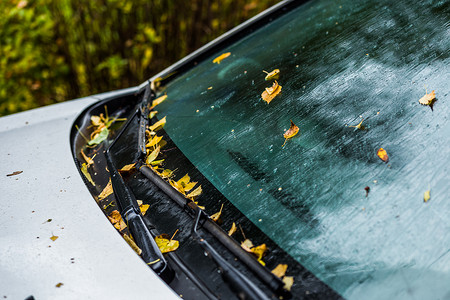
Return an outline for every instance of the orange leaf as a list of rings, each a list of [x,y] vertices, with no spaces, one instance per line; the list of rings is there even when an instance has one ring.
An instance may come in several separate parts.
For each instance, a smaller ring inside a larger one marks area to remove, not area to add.
[[[231,236],[237,231],[237,227],[234,221],[232,224],[232,226],[230,230],[229,229],[228,235]]]
[[[214,63],[220,64],[222,60],[223,60],[231,55],[231,52],[226,52],[228,53],[224,53],[214,59],[213,62]]]
[[[262,99],[268,103],[269,104],[281,91],[282,86],[279,85],[277,81],[274,81],[272,87],[266,88],[264,92],[261,95]]]
[[[287,264],[278,264],[276,268],[271,271],[273,274],[280,278],[281,278],[286,275],[285,274],[287,270],[288,266]]]
[[[223,203],[219,212],[213,214],[213,216],[212,214],[210,218],[214,221],[218,223],[222,222],[221,221],[221,218],[223,206]]]
[[[419,99],[419,103],[423,105],[431,105],[436,98],[434,89],[431,93],[426,93],[423,97]]]
[[[291,119],[290,121],[290,127],[283,135],[284,139],[285,137],[285,141],[282,146],[283,148],[287,140],[295,136],[299,131],[299,127],[295,125],[292,121]]]
[[[380,148],[377,152],[378,157],[383,161],[386,162],[388,162],[389,158],[387,152],[382,148]]]

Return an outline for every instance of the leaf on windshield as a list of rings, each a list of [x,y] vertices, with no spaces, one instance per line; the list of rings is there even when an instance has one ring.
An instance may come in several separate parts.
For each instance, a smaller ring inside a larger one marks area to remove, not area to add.
[[[294,277],[292,276],[284,276],[284,278],[282,280],[284,284],[284,289],[288,291],[291,291],[292,286],[294,282]]]
[[[362,119],[359,124],[355,125],[348,126],[348,127],[352,127],[360,130],[364,130],[365,128],[366,127],[362,125],[364,119]]]
[[[97,145],[104,141],[108,137],[109,131],[107,127],[104,127],[100,132],[94,135],[94,136],[88,143],[89,146]]]
[[[149,114],[149,119],[151,119],[159,112],[157,111],[151,111]]]
[[[152,139],[147,143],[146,147],[149,148],[153,147],[159,143],[163,137],[161,136],[154,135]]]
[[[193,191],[186,196],[186,197],[191,199],[196,197],[200,195],[202,192],[202,190],[201,185],[199,186]]]
[[[108,218],[117,230],[121,231],[126,228],[126,225],[121,216],[118,210],[113,210],[115,211],[112,211],[108,217]]]
[[[280,278],[284,277],[287,270],[288,266],[287,264],[278,264],[271,272],[278,277]]]
[[[146,164],[149,165],[156,159],[160,152],[160,148],[159,146],[157,147],[147,156],[146,160]]]
[[[235,223],[236,222],[233,222],[231,227],[228,233],[229,236],[231,236],[237,231],[237,227]]]
[[[265,254],[267,250],[267,248],[266,244],[261,244],[261,245],[251,248],[251,252],[256,255],[258,262],[259,262],[264,266],[265,266],[265,262],[262,259],[262,258]]]
[[[162,253],[166,253],[174,251],[178,249],[179,245],[179,241],[173,239],[178,229],[170,239],[170,236],[166,234],[162,234],[156,237],[155,236],[155,241]]]
[[[272,86],[273,87],[265,88],[265,90],[261,95],[262,99],[269,104],[281,91],[282,86],[279,85],[277,81],[274,81],[274,82]]]
[[[166,122],[166,115],[165,117],[155,123],[151,126],[148,128],[152,131],[155,131],[157,129],[162,129],[164,126]]]
[[[88,165],[86,163],[82,163],[82,165],[81,170],[84,175],[90,183],[94,186],[95,186],[95,184],[89,172],[88,171]]]
[[[134,251],[139,255],[141,255],[142,251],[137,245],[132,237],[127,235],[128,234],[123,234],[123,237],[125,240]]]
[[[424,192],[424,202],[425,202],[429,201],[431,197],[430,192],[430,190],[428,190]]]
[[[231,52],[226,52],[228,53],[224,53],[214,59],[213,62],[214,63],[220,64],[222,61],[223,60],[231,55]]]
[[[132,163],[134,164],[129,164],[124,166],[120,169],[118,171],[122,173],[129,172],[135,168],[136,163]]]
[[[266,81],[269,81],[275,79],[275,80],[279,79],[280,71],[279,69],[274,69],[273,71],[269,72],[263,70],[263,72],[267,74],[265,78]]]
[[[163,95],[152,101],[152,105],[151,105],[150,109],[152,109],[167,99],[167,95]]]
[[[212,214],[210,218],[217,223],[221,223],[221,219],[222,211],[224,204],[222,204],[221,207],[220,211],[216,213]]]
[[[111,178],[110,178],[108,183],[98,197],[98,199],[99,201],[104,199],[113,193],[113,189],[112,185]]]
[[[282,146],[283,148],[285,144],[286,144],[287,140],[295,136],[299,131],[299,127],[295,125],[292,121],[291,119],[290,121],[290,127],[283,135],[284,139],[285,137],[285,141]]]
[[[93,159],[89,157],[86,155],[85,154],[83,150],[84,149],[81,149],[81,153],[83,158],[86,162],[88,167],[93,164],[94,164],[94,163]]]
[[[383,161],[387,163],[389,159],[388,155],[385,149],[381,148],[377,151],[377,153],[378,157]]]
[[[423,97],[419,99],[419,103],[423,105],[430,105],[434,102],[436,98],[434,89],[431,93],[426,93]]]

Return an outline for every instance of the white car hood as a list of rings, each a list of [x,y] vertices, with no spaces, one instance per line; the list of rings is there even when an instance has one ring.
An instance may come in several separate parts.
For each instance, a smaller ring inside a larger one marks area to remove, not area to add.
[[[79,174],[72,157],[69,138],[72,123],[80,112],[87,106],[105,97],[105,94],[54,105],[0,118],[0,207],[0,297],[8,299],[24,299],[32,295],[36,299],[177,299],[176,295],[132,250],[109,222],[88,191]],[[18,175],[6,176],[16,171],[24,171]],[[50,240],[51,236],[59,236],[55,241]],[[63,284],[57,287],[58,282]]]

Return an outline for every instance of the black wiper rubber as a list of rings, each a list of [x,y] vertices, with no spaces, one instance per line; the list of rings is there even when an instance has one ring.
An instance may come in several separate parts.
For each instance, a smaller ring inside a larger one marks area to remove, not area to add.
[[[217,265],[221,272],[221,274],[225,281],[229,284],[231,289],[237,294],[240,299],[259,300],[269,300],[270,298],[257,286],[238,270],[230,264],[202,237],[198,231],[201,219],[206,220],[204,221],[210,220],[208,215],[204,211],[197,207],[196,214],[192,230],[192,234],[205,251]]]

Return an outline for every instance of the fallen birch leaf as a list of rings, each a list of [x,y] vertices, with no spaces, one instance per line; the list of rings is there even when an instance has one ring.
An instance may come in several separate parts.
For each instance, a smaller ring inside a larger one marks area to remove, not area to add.
[[[8,177],[17,175],[23,173],[23,171],[15,171],[15,172],[5,175],[8,176]]]
[[[137,245],[133,239],[133,238],[129,236],[126,234],[124,234],[123,237],[125,240],[134,251],[139,255],[141,255],[142,251]]]
[[[156,237],[155,236],[155,241],[162,253],[166,253],[177,250],[179,246],[179,241],[175,240],[173,240],[174,234],[171,239],[168,234],[162,234]]]
[[[150,153],[146,159],[146,164],[149,165],[156,159],[160,152],[160,148],[159,146],[157,147]]]
[[[269,104],[281,91],[282,86],[279,85],[277,81],[274,81],[274,82],[272,86],[273,87],[265,88],[265,90],[261,95],[262,99]]]
[[[129,172],[135,167],[136,163],[132,163],[134,164],[130,164],[126,165],[120,169],[118,171],[122,173]]]
[[[160,127],[163,128],[166,122],[166,115],[165,117],[155,123],[149,127],[150,131],[156,131],[154,130]]]
[[[165,169],[160,173],[160,176],[164,179],[169,179],[174,176],[174,174],[175,170]]]
[[[59,288],[64,285],[64,284],[60,282],[56,284],[55,287]]]
[[[122,217],[118,211],[117,210],[113,210],[115,211],[112,211],[108,217],[108,218],[110,221],[114,226],[114,227],[120,231],[121,231],[126,228],[126,225],[122,218]]]
[[[251,252],[257,256],[257,260],[264,266],[265,266],[265,262],[261,260],[263,259],[262,258],[265,254],[267,250],[267,248],[266,244],[261,244],[261,245],[251,248]]]
[[[194,198],[198,196],[202,193],[202,190],[201,185],[199,186],[193,191],[186,196],[188,198]]]
[[[221,218],[223,206],[225,204],[222,204],[221,207],[220,211],[216,213],[212,214],[210,218],[217,223],[221,223]]]
[[[299,131],[299,127],[295,125],[292,121],[291,119],[290,121],[290,127],[283,135],[284,139],[285,137],[285,141],[282,146],[283,148],[285,144],[286,144],[287,140],[295,136]]]
[[[431,105],[436,98],[434,89],[431,93],[426,93],[423,97],[419,99],[419,103],[423,105]]]
[[[94,186],[95,186],[95,184],[89,172],[88,173],[87,165],[86,163],[82,163],[82,165],[81,170],[84,175],[89,182]]]
[[[280,71],[279,69],[274,69],[273,71],[269,72],[263,70],[263,72],[267,74],[265,78],[266,82],[267,81],[274,79],[277,79],[275,80],[279,79]]]
[[[167,95],[163,95],[152,101],[152,105],[151,105],[150,109],[152,109],[167,99]]]
[[[284,276],[284,278],[282,280],[284,284],[284,289],[288,291],[291,291],[292,286],[294,282],[294,277],[292,276]]]
[[[228,233],[229,236],[231,236],[237,231],[237,227],[235,223],[236,222],[233,222],[231,227]]]
[[[151,111],[149,114],[149,119],[151,119],[159,112],[157,111]]]
[[[241,247],[248,252],[252,252],[251,248],[255,247],[254,246],[252,242],[250,241],[252,240],[247,239],[245,240],[241,243]]]
[[[110,178],[108,183],[99,195],[98,198],[99,201],[104,199],[113,193],[113,189],[112,185],[111,178]]]
[[[93,164],[94,164],[94,163],[93,159],[89,157],[86,155],[85,154],[83,150],[84,149],[81,149],[81,153],[83,158],[86,162],[88,167]]]
[[[163,137],[162,136],[158,136],[156,135],[147,143],[146,148],[150,148],[153,147],[159,143]]]
[[[160,160],[156,160],[150,163],[152,166],[157,166],[161,165],[164,161],[164,159]]]
[[[387,163],[389,159],[387,152],[382,148],[380,148],[377,152],[378,157],[383,161]]]
[[[278,277],[280,278],[284,277],[287,270],[288,266],[287,264],[278,264],[271,272]]]
[[[187,174],[185,175],[180,179],[177,181],[177,184],[181,185],[185,185],[185,184],[189,183],[190,179],[189,175]]]
[[[214,59],[213,62],[214,63],[220,64],[222,61],[223,60],[231,55],[231,52],[226,52],[228,53],[224,53]]]
[[[426,190],[428,191],[424,192],[424,202],[425,202],[429,201],[431,197],[430,192],[430,190]]]
[[[106,139],[107,139],[109,132],[108,128],[104,127],[95,137],[88,142],[89,147],[90,146],[97,145],[104,141]]]
[[[150,206],[151,205],[146,204],[142,204],[140,205],[139,206],[140,210],[143,216],[144,214],[145,216],[146,212]]]
[[[59,238],[58,237],[58,236],[53,235],[49,238],[53,241],[54,241]]]

